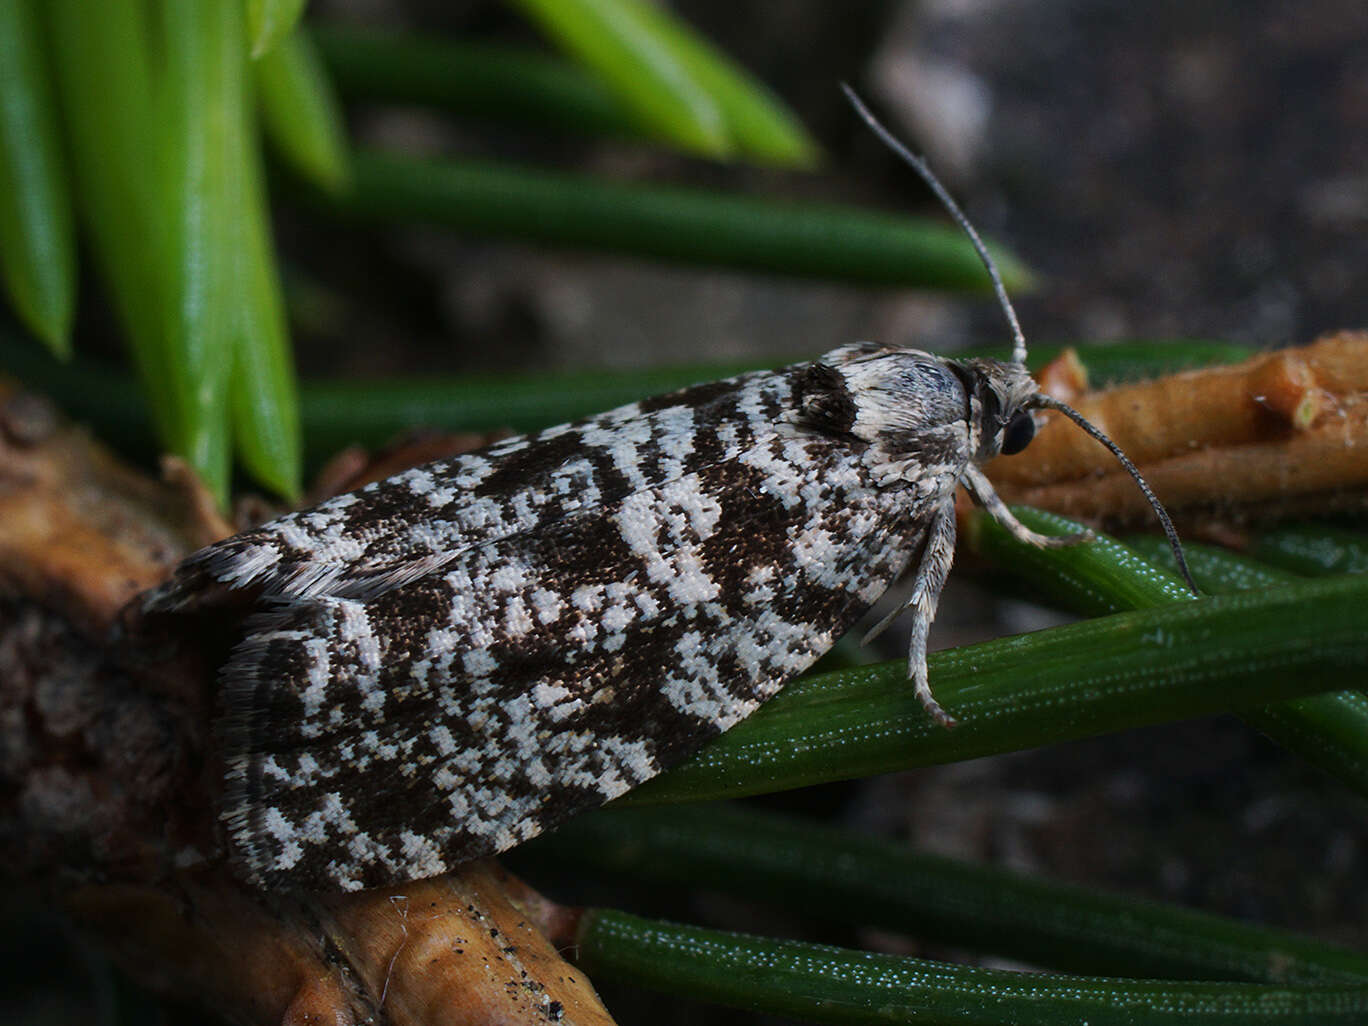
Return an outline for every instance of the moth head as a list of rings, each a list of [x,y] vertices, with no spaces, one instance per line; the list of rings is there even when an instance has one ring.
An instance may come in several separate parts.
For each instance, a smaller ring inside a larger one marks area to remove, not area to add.
[[[957,375],[963,386],[968,407],[967,420],[970,436],[970,449],[976,462],[982,463],[999,455],[1013,455],[1025,449],[1034,438],[1037,426],[1032,410],[1039,396],[1036,384],[1024,368],[1017,364],[985,359],[946,362]]]

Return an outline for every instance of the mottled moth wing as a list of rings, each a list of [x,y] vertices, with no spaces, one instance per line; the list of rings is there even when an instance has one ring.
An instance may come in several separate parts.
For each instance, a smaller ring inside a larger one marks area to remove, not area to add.
[[[366,598],[429,574],[472,546],[526,532],[575,514],[594,515],[597,506],[713,461],[727,460],[751,443],[750,424],[761,411],[740,409],[748,380],[765,375],[746,375],[623,406],[577,423],[557,426],[533,436],[512,437],[478,452],[420,466],[227,539],[190,556],[167,584],[153,591],[143,605],[152,612],[189,611],[223,602],[225,590],[272,596],[336,595]],[[706,431],[687,447],[678,440],[693,435],[704,417],[718,413],[735,416],[734,430],[709,438]]]
[[[878,598],[914,555],[931,512],[949,500],[963,455],[911,482],[888,481],[883,450],[795,416],[795,397],[811,364],[699,387],[414,471],[230,540],[196,557],[150,602],[153,610],[192,605],[217,587],[259,589],[262,603],[223,671],[223,749],[228,768],[224,815],[236,850],[254,879],[278,886],[364,887],[443,872],[462,861],[506,849],[657,774],[745,716],[818,657]]]

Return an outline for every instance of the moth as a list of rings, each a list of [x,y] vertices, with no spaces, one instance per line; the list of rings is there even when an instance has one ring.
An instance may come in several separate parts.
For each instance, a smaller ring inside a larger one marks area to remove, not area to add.
[[[1110,447],[1149,495],[1181,560],[1171,522],[1128,459],[1080,415],[1039,391],[1024,367],[1026,348],[999,277],[978,236],[929,172],[853,100],[878,134],[926,177],[984,257],[1017,339],[1011,361],[958,360],[872,343],[844,345],[811,362],[700,385],[414,469],[227,539],[190,556],[143,604],[145,614],[218,613],[246,604],[252,610],[221,672],[219,742],[225,770],[222,820],[245,875],[262,886],[353,890],[443,873],[464,861],[504,850],[644,782],[745,718],[826,651],[910,568],[912,623],[907,675],[930,715],[948,725],[926,677],[927,633],[954,554],[954,491],[961,485],[1017,539],[1047,547],[1085,540],[1039,536],[1016,521],[979,468],[988,459],[1025,448],[1035,432],[1034,410],[1060,410]]]

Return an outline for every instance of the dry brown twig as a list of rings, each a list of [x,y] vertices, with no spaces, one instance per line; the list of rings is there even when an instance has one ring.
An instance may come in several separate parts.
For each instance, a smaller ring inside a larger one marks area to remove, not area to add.
[[[1231,527],[1285,517],[1368,509],[1368,333],[1346,332],[1326,337],[1308,346],[1263,354],[1237,365],[1193,371],[1082,396],[1073,405],[1119,444],[1139,467],[1175,519],[1188,532],[1234,541]],[[1110,454],[1057,415],[1049,413],[1033,444],[1019,456],[996,460],[986,469],[1005,500],[1048,509],[1113,529],[1147,525],[1153,516],[1144,498]],[[1047,369],[1045,386],[1066,393],[1078,385],[1076,370]]]
[[[41,883],[83,929],[102,942],[135,976],[164,990],[192,996],[230,1018],[246,1023],[436,1023],[611,1022],[584,976],[560,959],[555,946],[572,943],[576,913],[548,901],[487,861],[447,877],[351,896],[272,896],[238,884],[224,868],[212,805],[218,779],[210,746],[212,658],[194,651],[171,657],[170,646],[113,644],[119,609],[140,590],[158,582],[185,553],[229,531],[182,471],[161,484],[127,468],[37,398],[0,384],[0,794],[4,862],[16,876]],[[1363,508],[1368,487],[1368,335],[1344,334],[1233,367],[1194,372],[1084,397],[1075,404],[1126,449],[1178,517],[1218,525],[1284,511]],[[1027,452],[990,468],[1004,497],[1112,524],[1142,521],[1149,508],[1104,451],[1068,425],[1048,424]],[[1078,384],[1079,369],[1065,360],[1046,373],[1056,391]],[[337,479],[365,474],[354,457]]]

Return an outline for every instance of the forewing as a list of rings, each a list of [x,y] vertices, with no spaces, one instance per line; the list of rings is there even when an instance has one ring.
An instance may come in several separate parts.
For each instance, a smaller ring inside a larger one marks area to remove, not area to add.
[[[820,655],[885,589],[913,555],[929,506],[948,501],[953,478],[936,487],[874,488],[858,453],[842,442],[781,431],[729,459],[598,505],[593,516],[566,517],[536,529],[468,548],[436,572],[364,598],[329,596],[290,598],[256,620],[225,671],[229,781],[226,817],[236,847],[257,879],[276,885],[330,885],[350,889],[440,873],[465,860],[505,849],[650,778],[743,718]]]
[[[147,594],[142,607],[152,613],[208,608],[243,590],[267,596],[369,598],[433,573],[473,547],[545,528],[548,524],[610,508],[625,496],[737,456],[768,434],[787,409],[792,368],[709,383],[628,405],[586,420],[499,442],[485,450],[422,466],[244,532],[190,556],[167,584]]]

